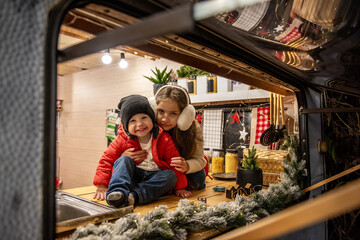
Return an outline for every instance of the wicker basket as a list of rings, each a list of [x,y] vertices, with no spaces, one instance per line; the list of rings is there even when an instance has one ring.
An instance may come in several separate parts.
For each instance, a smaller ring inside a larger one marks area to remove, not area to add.
[[[288,151],[282,150],[273,150],[261,149],[257,149],[256,154],[258,155],[258,159],[257,160],[259,164],[259,168],[261,168],[263,172],[263,183],[264,185],[268,185],[271,183],[276,183],[280,182],[280,175],[284,170],[282,163],[283,159],[288,159],[289,153],[288,155]],[[246,147],[243,152],[245,156],[246,154],[247,156],[248,150]]]

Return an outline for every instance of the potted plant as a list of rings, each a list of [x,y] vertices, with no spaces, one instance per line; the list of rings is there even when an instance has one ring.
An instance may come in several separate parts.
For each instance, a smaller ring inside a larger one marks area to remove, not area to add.
[[[165,85],[170,81],[170,77],[172,72],[172,70],[171,70],[167,72],[167,66],[162,70],[161,70],[156,67],[155,68],[155,72],[152,68],[151,71],[153,72],[154,76],[148,76],[142,75],[149,80],[154,83],[153,88],[153,92],[155,96],[155,94],[159,88]]]
[[[196,94],[196,77],[202,75],[208,75],[208,73],[190,66],[184,65],[177,70],[178,77],[181,79],[182,78],[187,78],[186,83],[186,87],[190,95],[191,94]],[[182,85],[180,82],[179,85]]]
[[[261,189],[263,182],[263,180],[262,169],[260,169],[257,161],[258,155],[256,154],[256,150],[253,145],[252,149],[248,149],[248,155],[244,154],[243,158],[242,167],[238,167],[236,179],[236,182],[239,186],[244,187],[249,183],[251,184],[251,188],[258,189]]]
[[[186,78],[191,79],[196,78],[196,76],[204,75],[208,75],[208,73],[190,66],[183,65],[183,66],[179,67],[181,68],[177,70],[178,77],[181,78]]]

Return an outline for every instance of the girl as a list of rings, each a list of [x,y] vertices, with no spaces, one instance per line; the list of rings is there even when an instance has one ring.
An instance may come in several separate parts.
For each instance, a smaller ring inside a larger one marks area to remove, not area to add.
[[[132,95],[122,98],[118,106],[121,112],[121,124],[119,127],[118,135],[101,157],[96,172],[93,183],[97,188],[94,198],[103,200],[105,193],[108,204],[118,208],[124,205],[144,204],[154,201],[161,196],[173,189],[176,193],[183,190],[187,186],[187,182],[185,174],[171,167],[171,158],[180,156],[174,143],[169,135],[157,126],[155,114],[146,97],[138,95]],[[136,162],[126,156],[119,157],[128,148],[144,149],[148,154],[146,159]]]
[[[186,90],[179,86],[167,85],[159,89],[155,95],[155,99],[150,102],[156,110],[156,115],[157,123],[167,132],[171,135],[179,152],[181,157],[176,157],[172,158],[170,166],[175,167],[176,170],[186,173],[188,184],[188,188],[194,190],[199,190],[205,188],[205,182],[206,174],[204,168],[207,162],[204,157],[202,130],[200,124],[195,119],[195,109],[190,103],[190,98]],[[132,151],[135,149],[129,149],[125,154],[134,159],[135,162],[146,158],[146,153],[142,151]],[[183,190],[176,193],[179,197],[190,197],[192,193],[185,190]]]

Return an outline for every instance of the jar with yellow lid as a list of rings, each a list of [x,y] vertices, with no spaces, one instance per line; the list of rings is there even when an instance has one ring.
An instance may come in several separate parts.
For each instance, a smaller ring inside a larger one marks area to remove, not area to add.
[[[237,173],[238,164],[238,160],[237,149],[228,149],[226,150],[225,159],[225,173]]]
[[[212,156],[212,173],[224,173],[225,171],[225,167],[224,154],[222,149],[213,149]]]

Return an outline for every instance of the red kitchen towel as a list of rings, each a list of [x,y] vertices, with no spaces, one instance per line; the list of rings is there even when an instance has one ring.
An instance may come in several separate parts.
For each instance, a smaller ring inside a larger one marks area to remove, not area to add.
[[[257,118],[256,129],[255,144],[260,144],[260,139],[261,135],[266,129],[270,127],[269,119],[270,107],[259,107],[261,108],[257,108]]]

